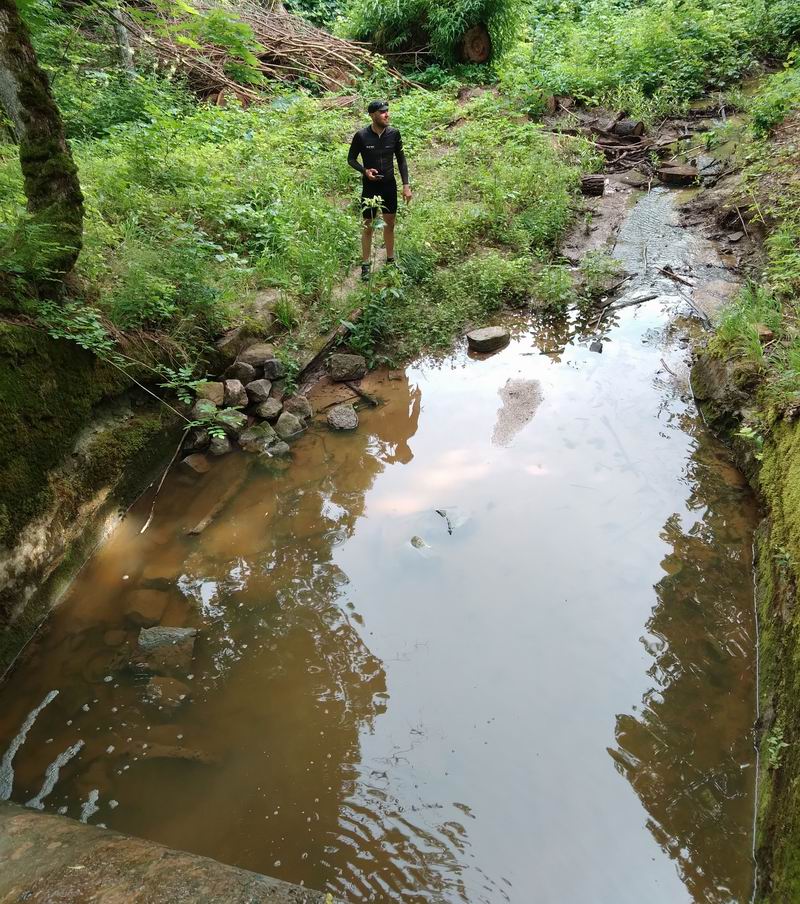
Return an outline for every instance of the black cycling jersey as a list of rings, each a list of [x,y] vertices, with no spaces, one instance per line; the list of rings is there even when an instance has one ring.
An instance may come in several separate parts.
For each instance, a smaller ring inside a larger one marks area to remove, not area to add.
[[[385,178],[379,181],[394,181],[394,164],[393,157],[396,156],[402,184],[408,184],[408,169],[400,133],[397,129],[388,125],[379,136],[370,125],[356,132],[352,140],[348,156],[348,164],[363,174],[365,184],[374,184],[364,174],[364,170],[374,168]],[[360,154],[363,163],[357,162]]]

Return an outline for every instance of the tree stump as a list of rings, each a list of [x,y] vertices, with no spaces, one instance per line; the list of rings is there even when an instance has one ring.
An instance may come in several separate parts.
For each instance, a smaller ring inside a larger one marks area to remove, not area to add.
[[[604,195],[605,177],[603,174],[592,174],[581,177],[581,191],[583,195],[590,196],[600,196]]]
[[[645,126],[643,122],[639,120],[627,119],[621,119],[613,125],[613,132],[618,135],[628,137],[641,137],[645,131]]]
[[[461,56],[463,61],[471,63],[485,63],[490,59],[492,50],[491,39],[485,26],[481,25],[476,25],[466,31],[461,42]]]

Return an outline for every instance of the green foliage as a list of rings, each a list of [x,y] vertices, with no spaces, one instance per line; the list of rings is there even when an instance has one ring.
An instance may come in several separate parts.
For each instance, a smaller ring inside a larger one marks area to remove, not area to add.
[[[763,359],[763,351],[757,327],[761,323],[779,334],[781,329],[781,305],[766,288],[753,283],[747,283],[742,289],[732,303],[727,306],[721,314],[711,346],[712,350],[721,357],[744,357],[760,363]]]
[[[493,57],[498,59],[509,49],[517,32],[522,6],[517,0],[401,0],[387,3],[382,0],[350,0],[345,11],[344,31],[357,40],[370,40],[378,49],[389,51],[429,45],[432,53],[438,62],[448,64],[457,61],[460,43],[466,31],[472,27],[481,24],[487,27],[492,41]]]
[[[564,310],[576,300],[576,294],[571,274],[564,267],[551,265],[542,267],[537,276],[535,294],[540,304],[557,310]]]
[[[780,767],[783,756],[783,751],[790,746],[784,739],[783,728],[776,724],[768,736],[764,739],[764,752],[766,756],[768,769],[774,770]]]
[[[769,78],[754,98],[749,110],[753,132],[760,137],[765,136],[784,120],[789,113],[800,106],[800,62],[795,62],[793,66],[788,66],[785,70]]]
[[[308,20],[314,24],[323,27],[330,27],[341,12],[343,4],[340,0],[288,0],[284,4],[287,10]]]
[[[609,283],[621,274],[622,268],[622,263],[604,251],[599,250],[587,253],[580,262],[579,268],[583,283],[583,290],[590,297],[596,296],[608,291]]]
[[[533,0],[529,6],[529,84],[555,94],[572,94],[593,102],[604,103],[650,120],[673,110],[705,88],[723,86],[747,72],[761,54],[774,52],[776,32],[790,5],[770,5],[752,0],[645,0],[633,3],[628,0],[563,0]]]

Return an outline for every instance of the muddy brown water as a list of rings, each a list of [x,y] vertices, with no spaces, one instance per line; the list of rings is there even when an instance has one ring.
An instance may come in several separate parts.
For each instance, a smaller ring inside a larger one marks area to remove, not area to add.
[[[150,505],[144,498],[90,563],[0,690],[0,751],[13,743],[30,712],[58,691],[37,715],[13,759],[13,798],[316,888],[356,901],[659,904],[748,901],[752,882],[754,663],[751,540],[757,513],[749,490],[694,411],[686,376],[686,324],[671,318],[688,306],[664,284],[660,297],[605,318],[602,353],[588,350],[593,333],[579,317],[513,322],[512,345],[489,358],[471,358],[461,349],[442,361],[421,361],[399,374],[378,374],[368,385],[386,404],[363,412],[356,433],[335,436],[319,425],[295,442],[289,469],[252,468],[240,493],[202,536],[186,535],[247,465],[245,455],[229,455],[201,477],[173,474],[160,494],[152,526],[139,535]],[[168,595],[164,624],[200,627],[187,704],[171,715],[142,700],[143,680],[123,668],[137,632],[124,622],[125,597],[143,587]],[[619,256],[642,254],[635,219],[654,220],[645,203],[620,239]],[[205,753],[205,762],[149,756],[159,744]],[[48,765],[73,750],[58,772],[49,794],[41,795]]]

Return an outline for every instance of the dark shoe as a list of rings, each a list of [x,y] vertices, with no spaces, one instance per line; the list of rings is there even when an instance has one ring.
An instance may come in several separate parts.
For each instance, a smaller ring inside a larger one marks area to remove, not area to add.
[[[365,282],[369,281],[371,273],[371,263],[362,263],[361,268],[361,280]]]
[[[396,260],[393,256],[392,258],[386,258],[386,265],[390,267],[396,267]]]

